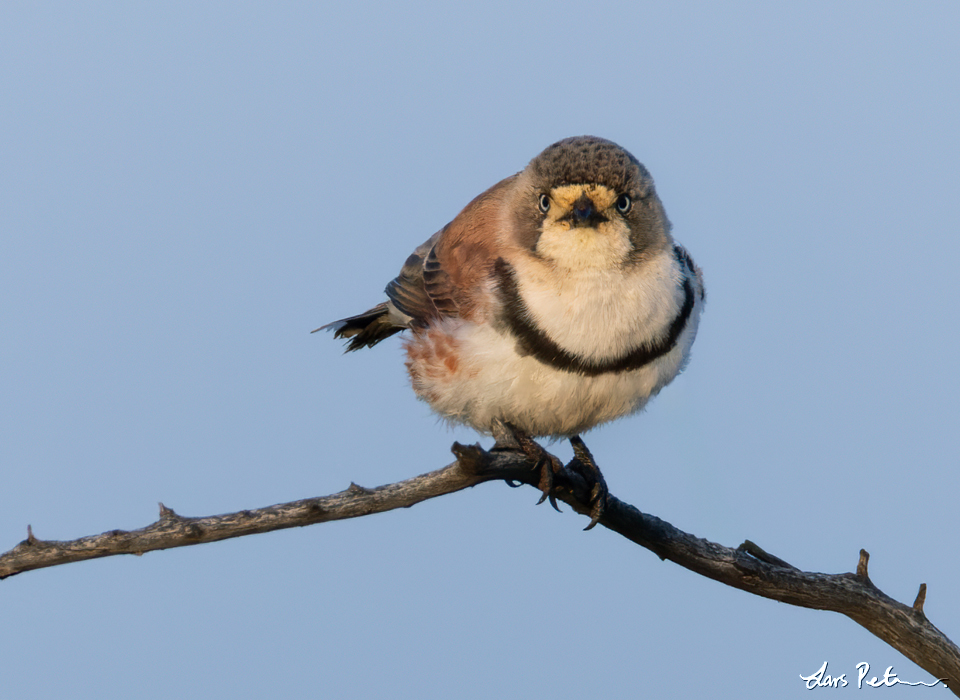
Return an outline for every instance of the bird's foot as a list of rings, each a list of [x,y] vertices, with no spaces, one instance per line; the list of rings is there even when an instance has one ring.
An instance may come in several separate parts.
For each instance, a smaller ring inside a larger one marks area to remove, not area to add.
[[[498,447],[505,449],[519,449],[535,467],[532,468],[541,470],[537,486],[543,493],[537,504],[538,506],[548,499],[554,509],[560,512],[554,493],[554,475],[558,473],[564,468],[562,462],[556,457],[548,452],[529,436],[526,432],[506,423],[502,423],[505,431],[514,445],[502,443],[498,436]]]
[[[598,523],[603,514],[608,502],[609,491],[603,475],[587,447],[579,436],[574,436],[569,439],[574,452],[574,459],[566,466],[581,476],[590,488],[590,503],[591,507],[590,514],[591,520],[585,530],[590,530]]]

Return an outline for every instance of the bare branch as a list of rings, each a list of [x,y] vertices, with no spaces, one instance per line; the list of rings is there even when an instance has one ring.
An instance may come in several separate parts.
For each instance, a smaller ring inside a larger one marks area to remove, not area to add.
[[[870,581],[867,570],[869,554],[862,549],[855,573],[831,574],[803,572],[748,540],[735,549],[692,536],[611,496],[599,523],[660,556],[695,572],[744,591],[797,606],[838,612],[846,615],[942,681],[950,679],[950,689],[960,698],[960,649],[928,620],[922,611],[927,587],[923,583],[912,607],[888,597]],[[47,541],[36,538],[29,525],[27,539],[0,556],[0,579],[39,568],[119,554],[135,554],[356,517],[396,509],[493,480],[504,480],[536,486],[540,476],[520,453],[509,450],[484,451],[480,447],[453,444],[457,461],[442,469],[392,484],[370,489],[353,484],[341,493],[223,515],[193,518],[181,516],[160,503],[160,517],[155,523],[139,530],[127,531],[116,530],[71,541]],[[590,515],[589,485],[575,472],[565,468],[555,476],[555,495],[579,513]]]

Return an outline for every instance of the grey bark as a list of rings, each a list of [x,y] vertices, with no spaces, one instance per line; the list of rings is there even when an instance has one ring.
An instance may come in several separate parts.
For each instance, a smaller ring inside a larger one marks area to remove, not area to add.
[[[868,577],[868,554],[861,550],[855,573],[827,574],[801,571],[749,541],[733,549],[693,536],[652,515],[645,514],[611,495],[599,524],[648,549],[660,557],[729,586],[792,605],[845,614],[946,684],[960,698],[960,649],[928,620],[923,611],[927,585],[921,584],[916,601],[910,607],[888,597]],[[49,541],[36,538],[29,526],[27,539],[0,556],[0,579],[36,569],[120,554],[135,554],[356,517],[411,506],[422,501],[497,479],[536,487],[540,476],[521,453],[509,450],[483,450],[479,447],[453,444],[456,461],[446,467],[407,480],[370,489],[353,484],[341,493],[222,515],[184,518],[160,503],[160,519],[145,528],[129,531],[115,530],[70,541]],[[555,497],[583,515],[590,515],[589,485],[574,470],[564,469],[554,476]]]

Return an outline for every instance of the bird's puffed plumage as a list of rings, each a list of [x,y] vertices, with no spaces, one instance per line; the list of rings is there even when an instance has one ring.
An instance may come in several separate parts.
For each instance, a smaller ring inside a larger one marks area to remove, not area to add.
[[[469,203],[455,219],[415,250],[386,290],[388,300],[364,313],[325,326],[350,339],[348,351],[370,346],[401,330],[409,329],[406,363],[415,392],[443,417],[488,433],[497,418],[535,436],[571,436],[640,409],[684,368],[695,336],[705,296],[701,273],[685,250],[672,240],[669,222],[646,169],[627,151],[608,140],[588,136],[565,139],[547,148],[522,171],[498,183]]]

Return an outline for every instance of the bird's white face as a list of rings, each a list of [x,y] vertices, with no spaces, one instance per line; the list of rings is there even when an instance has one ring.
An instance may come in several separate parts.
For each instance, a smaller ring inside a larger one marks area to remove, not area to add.
[[[608,269],[621,265],[632,250],[629,225],[618,207],[618,200],[622,209],[623,201],[620,194],[603,185],[592,184],[582,185],[554,186],[541,202],[541,210],[546,209],[541,232],[535,249],[538,254],[559,266],[570,270],[587,269]],[[582,205],[584,195],[589,199],[596,215],[587,226],[574,216],[574,208]]]

